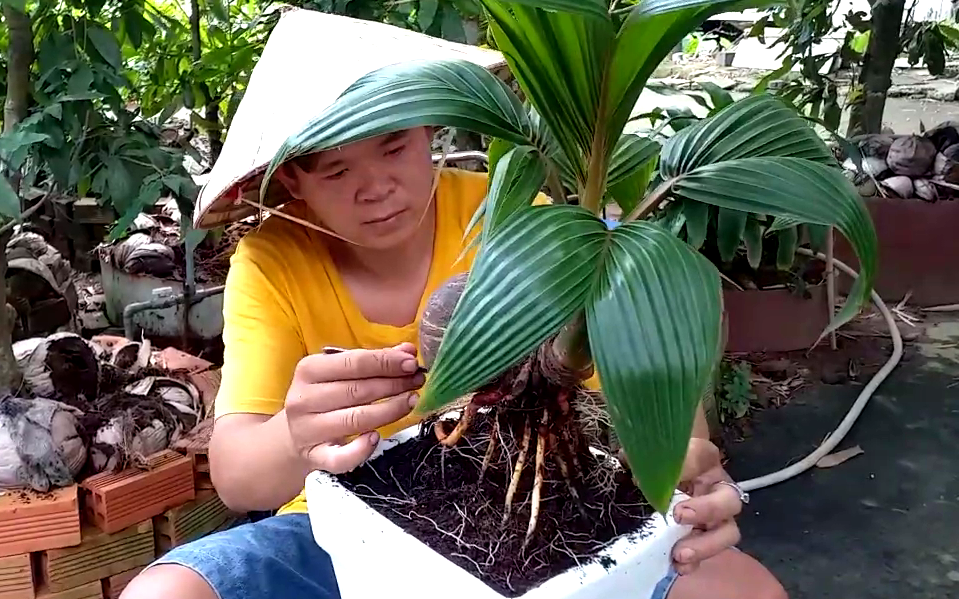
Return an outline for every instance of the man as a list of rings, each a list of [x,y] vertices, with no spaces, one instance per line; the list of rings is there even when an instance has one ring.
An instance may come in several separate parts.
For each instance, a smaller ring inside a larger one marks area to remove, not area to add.
[[[284,211],[329,233],[324,233],[276,215],[241,242],[231,264],[224,304],[225,357],[210,453],[212,477],[222,500],[238,512],[281,508],[277,516],[211,536],[173,550],[136,578],[123,593],[122,599],[238,599],[280,597],[286,599],[339,597],[328,556],[314,543],[301,490],[305,476],[315,468],[340,474],[357,467],[371,454],[379,439],[413,423],[409,415],[423,378],[415,373],[417,318],[431,292],[451,276],[467,268],[473,257],[458,263],[465,227],[486,193],[486,175],[452,170],[442,171],[431,202],[434,173],[430,152],[431,128],[417,128],[368,140],[287,163],[276,174],[294,200]],[[786,593],[772,575],[756,561],[732,548],[740,537],[733,519],[741,509],[740,495],[721,468],[718,451],[709,441],[704,419],[700,413],[684,469],[684,483],[695,496],[675,509],[676,519],[697,529],[674,548],[674,568],[649,599],[782,599]],[[368,348],[324,356],[323,346]]]

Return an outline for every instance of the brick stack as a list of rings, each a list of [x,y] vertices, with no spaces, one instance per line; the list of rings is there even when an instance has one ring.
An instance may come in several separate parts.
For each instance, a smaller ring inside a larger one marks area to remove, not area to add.
[[[213,422],[205,421],[169,450],[150,456],[146,469],[130,469],[115,473],[102,473],[83,480],[80,484],[46,493],[16,490],[0,492],[0,599],[116,599],[134,576],[155,559],[175,547],[232,525],[238,516],[227,509],[213,490],[206,453]],[[187,373],[201,389],[211,411],[219,376],[209,364],[175,350],[164,350],[168,368],[185,357],[191,360]]]

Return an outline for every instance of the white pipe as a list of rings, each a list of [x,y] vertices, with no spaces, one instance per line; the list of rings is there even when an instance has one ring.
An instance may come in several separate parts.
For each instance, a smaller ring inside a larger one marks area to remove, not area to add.
[[[821,458],[831,453],[849,432],[875,391],[899,363],[903,353],[903,343],[901,335],[890,311],[877,292],[873,290],[871,296],[873,302],[879,310],[888,325],[893,342],[893,351],[889,359],[863,389],[847,414],[836,429],[831,433],[817,449],[800,461],[778,471],[739,483],[744,490],[751,491],[767,487],[794,477],[813,467]],[[852,268],[833,257],[833,265],[855,279],[859,276]],[[800,247],[796,252],[825,261],[827,256]]]

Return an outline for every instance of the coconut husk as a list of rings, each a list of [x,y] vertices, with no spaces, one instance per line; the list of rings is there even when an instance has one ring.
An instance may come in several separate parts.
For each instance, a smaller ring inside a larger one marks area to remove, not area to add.
[[[908,198],[913,197],[913,183],[911,178],[907,176],[894,176],[881,181],[880,184],[883,188],[891,192],[900,198]]]
[[[945,121],[926,131],[923,135],[933,143],[940,152],[945,148],[952,145],[959,144],[959,121]]]
[[[63,402],[83,410],[98,394],[99,365],[92,345],[75,333],[57,333],[44,338],[32,338],[19,341],[13,345],[14,354],[22,374],[26,391],[34,396],[48,398]]]
[[[919,177],[930,173],[933,167],[937,151],[935,144],[927,138],[915,135],[898,137],[891,144],[886,160],[890,170],[897,174],[912,177]]]
[[[0,488],[26,487],[42,492],[72,484],[86,461],[87,455],[86,445],[78,433],[80,412],[74,408],[59,402],[43,399],[24,399],[10,396],[0,397]]]

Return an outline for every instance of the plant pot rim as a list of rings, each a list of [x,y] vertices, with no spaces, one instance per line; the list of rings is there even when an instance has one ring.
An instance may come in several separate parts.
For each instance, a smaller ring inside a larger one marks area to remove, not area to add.
[[[307,505],[315,540],[331,557],[343,599],[365,599],[375,596],[407,597],[422,592],[424,572],[439,583],[442,588],[456,588],[458,599],[506,599],[475,576],[402,529],[347,489],[332,476],[315,470],[308,475],[306,483]],[[620,535],[585,562],[549,579],[516,599],[600,599],[623,596],[649,596],[657,585],[670,571],[672,545],[688,533],[689,527],[676,523],[672,516],[675,505],[687,496],[677,491],[665,518],[654,514],[639,529]],[[414,425],[381,442],[369,459],[378,459],[386,450],[413,439],[420,428]],[[371,576],[370,564],[376,564],[377,572]]]

